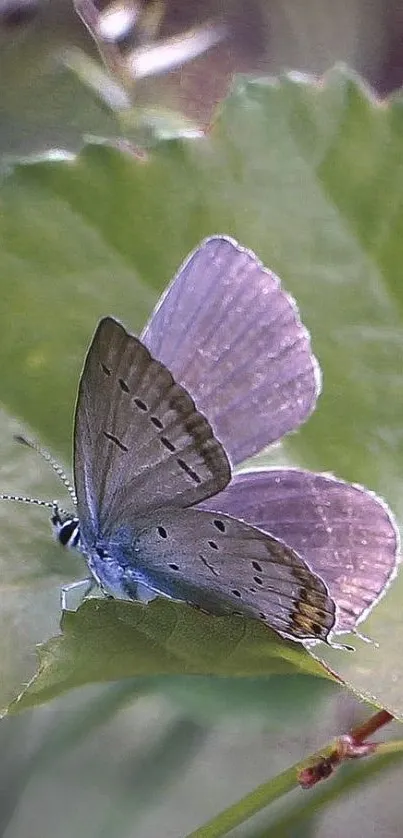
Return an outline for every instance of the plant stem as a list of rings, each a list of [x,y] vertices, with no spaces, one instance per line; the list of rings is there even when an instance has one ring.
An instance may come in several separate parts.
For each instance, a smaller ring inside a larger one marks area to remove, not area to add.
[[[220,814],[198,829],[187,836],[187,838],[218,838],[225,835],[232,829],[239,825],[273,801],[281,797],[293,789],[298,787],[297,772],[298,766],[293,766],[270,780],[260,785],[252,792],[233,805],[224,810]]]
[[[274,801],[279,799],[290,791],[300,787],[299,778],[303,773],[307,765],[311,765],[330,758],[334,755],[338,739],[329,743],[317,752],[259,786],[251,792],[198,829],[189,834],[185,838],[219,838],[226,835],[233,829]],[[392,720],[392,716],[386,711],[382,710],[371,716],[368,721],[352,729],[350,734],[356,743],[364,742],[365,738],[385,724]],[[394,741],[386,743],[381,743],[375,747],[380,760],[384,760],[386,764],[390,762],[399,761],[402,757],[403,741]],[[324,801],[335,798],[330,787],[328,795],[324,792]]]

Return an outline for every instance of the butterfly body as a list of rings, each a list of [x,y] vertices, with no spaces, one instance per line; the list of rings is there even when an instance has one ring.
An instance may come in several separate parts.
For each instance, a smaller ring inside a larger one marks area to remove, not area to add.
[[[107,542],[101,540],[89,550],[80,543],[79,548],[84,555],[92,575],[103,592],[119,599],[139,600],[139,585],[148,590],[150,598],[157,595],[189,603],[215,614],[235,613],[234,602],[223,594],[218,594],[208,586],[208,580],[200,587],[178,574],[179,566],[177,553],[171,545],[166,549],[158,551],[147,544],[147,534],[153,529],[152,521],[144,522],[146,527],[144,534],[137,539],[132,531],[119,531]],[[243,613],[252,615],[253,609],[244,608]],[[196,555],[192,555],[192,560],[196,563],[197,559]]]
[[[84,542],[80,535],[79,519],[71,516],[61,518],[57,509],[51,520],[55,536],[62,546],[78,550],[84,557],[91,574],[99,588],[107,595],[117,598],[133,600],[138,599],[138,589],[139,585],[145,586],[151,592],[160,593],[166,596],[172,596],[162,578],[160,585],[152,569],[138,559],[133,541],[134,533],[132,529],[128,530],[122,528],[107,540],[98,535],[91,543]]]
[[[168,507],[155,510],[129,527],[123,525],[107,534],[95,533],[91,543],[80,538],[70,545],[78,548],[85,556],[90,572],[103,592],[116,598],[138,600],[138,585],[145,586],[150,592],[185,602],[215,615],[240,614],[262,620],[285,636],[294,639],[326,639],[335,621],[335,607],[322,580],[313,575],[298,555],[281,542],[260,530],[230,516],[197,509],[174,510]],[[58,536],[62,543],[65,532],[73,529],[73,519],[59,527]]]

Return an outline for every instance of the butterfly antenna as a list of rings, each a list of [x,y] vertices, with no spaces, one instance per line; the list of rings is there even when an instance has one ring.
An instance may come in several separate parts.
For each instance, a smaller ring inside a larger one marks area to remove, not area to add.
[[[28,447],[37,452],[51,467],[57,475],[69,493],[74,505],[77,506],[77,497],[73,487],[62,468],[60,466],[54,459],[49,452],[42,448],[35,442],[28,439],[21,435],[14,435],[14,439],[19,443]],[[30,502],[30,499],[26,498],[0,495],[0,499],[12,499],[20,501]],[[54,508],[55,504],[52,502],[37,501],[32,499],[32,502]]]
[[[7,500],[36,505],[47,508],[52,510],[53,516],[59,520],[70,517],[59,505],[57,501],[46,501],[39,499],[2,493],[0,493],[0,500]]]

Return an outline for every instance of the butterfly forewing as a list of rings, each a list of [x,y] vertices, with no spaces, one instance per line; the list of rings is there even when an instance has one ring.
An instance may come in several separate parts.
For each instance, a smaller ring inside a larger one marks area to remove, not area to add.
[[[246,472],[236,475],[228,488],[203,506],[235,516],[239,516],[287,543],[302,556],[314,573],[318,573],[326,583],[330,594],[337,604],[335,631],[352,631],[377,602],[396,573],[399,550],[399,535],[392,514],[383,501],[363,487],[346,483],[329,476],[296,469],[268,470]]]
[[[211,613],[243,613],[265,621],[268,626],[293,639],[326,639],[333,626],[335,618],[335,607],[323,582],[309,570],[297,553],[283,543],[263,532],[231,517],[195,509],[180,510],[159,510],[150,518],[133,521],[133,540],[128,542],[121,530],[118,534],[116,544],[126,543],[125,554],[145,581],[157,591],[177,599],[184,600]],[[109,545],[115,540],[113,536]]]
[[[175,382],[165,366],[152,358],[146,347],[112,318],[104,318],[99,324],[88,352],[80,382],[76,411],[74,472],[81,529],[84,540],[93,539],[95,533],[106,534],[121,521],[132,519],[161,506],[188,507],[223,489],[230,479],[230,467],[224,450],[214,436],[208,421],[199,413],[187,392]]]
[[[296,304],[281,288],[279,279],[262,265],[255,255],[227,237],[215,236],[204,241],[182,266],[153,315],[142,336],[152,355],[162,361],[194,398],[199,409],[205,413],[233,463],[239,463],[300,425],[314,409],[320,386],[319,368],[311,350],[309,335],[300,321]]]

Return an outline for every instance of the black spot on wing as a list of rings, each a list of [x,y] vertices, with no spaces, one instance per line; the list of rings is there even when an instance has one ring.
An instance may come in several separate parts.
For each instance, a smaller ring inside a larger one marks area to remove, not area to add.
[[[201,479],[197,473],[181,458],[177,458],[177,462],[180,467],[195,483],[199,484],[201,483]]]
[[[169,440],[165,437],[161,436],[160,439],[161,443],[163,444],[165,448],[171,452],[174,452],[176,449],[175,445]]]
[[[104,431],[104,436],[109,440],[115,444],[120,450],[124,452],[128,452],[128,448],[114,435],[106,431]]]

